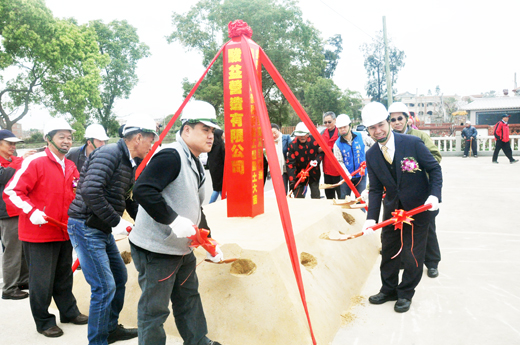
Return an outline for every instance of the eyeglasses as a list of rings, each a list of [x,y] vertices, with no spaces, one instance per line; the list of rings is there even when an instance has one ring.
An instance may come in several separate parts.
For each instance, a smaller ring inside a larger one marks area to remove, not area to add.
[[[399,118],[391,118],[390,121],[392,122],[401,121],[405,118],[402,116],[397,117]]]
[[[322,123],[326,124],[330,124],[333,122],[331,121],[325,121]]]

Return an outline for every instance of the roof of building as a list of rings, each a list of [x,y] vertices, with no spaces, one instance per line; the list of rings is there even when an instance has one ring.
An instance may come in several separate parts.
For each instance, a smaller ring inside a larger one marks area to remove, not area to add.
[[[466,110],[484,110],[505,109],[509,109],[520,108],[520,97],[493,97],[491,98],[482,98],[474,99],[474,101],[466,105],[461,107],[461,109]]]

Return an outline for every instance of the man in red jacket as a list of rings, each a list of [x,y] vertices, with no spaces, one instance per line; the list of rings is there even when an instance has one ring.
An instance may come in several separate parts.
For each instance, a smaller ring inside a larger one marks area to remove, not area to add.
[[[28,283],[28,268],[23,254],[22,243],[18,237],[18,214],[9,215],[6,209],[5,202],[0,197],[0,230],[2,243],[4,250],[2,261],[3,282],[2,299],[10,299],[17,300],[26,298],[30,295],[21,289],[27,289]],[[14,156],[17,142],[23,142],[23,140],[19,139],[9,130],[0,130],[0,193],[2,193],[6,185],[13,176],[15,171],[19,169],[24,158],[36,152],[35,150],[30,150],[22,157]]]
[[[72,290],[73,280],[71,267],[72,263],[72,247],[66,230],[48,223],[47,216],[67,225],[69,205],[75,197],[74,188],[79,174],[73,162],[64,157],[71,147],[73,130],[64,119],[54,118],[45,125],[44,135],[49,145],[43,152],[34,154],[23,161],[22,165],[4,190],[4,197],[9,215],[19,213],[19,237],[23,244],[23,248],[29,268],[29,288],[31,309],[36,325],[37,331],[48,337],[60,337],[64,332],[57,326],[55,316],[47,311],[52,298],[57,305],[62,323],[86,324],[89,318],[79,312]]]
[[[338,129],[336,126],[336,116],[334,112],[330,111],[323,114],[323,124],[328,128],[322,133],[322,137],[331,151],[333,150],[334,145],[338,138]],[[336,184],[342,179],[339,172],[338,172],[329,158],[325,154],[323,162],[324,182],[326,184]],[[335,195],[339,199],[341,194],[340,187],[337,187],[333,189],[326,189],[325,194],[327,199],[333,199]],[[323,150],[320,148],[320,153]]]
[[[510,115],[504,114],[501,121],[500,121],[495,125],[494,134],[496,140],[496,144],[495,149],[493,154],[492,163],[498,164],[498,155],[500,150],[503,150],[504,153],[509,160],[511,164],[518,162],[518,160],[512,157],[512,152],[510,144],[509,133],[509,127],[508,123]]]

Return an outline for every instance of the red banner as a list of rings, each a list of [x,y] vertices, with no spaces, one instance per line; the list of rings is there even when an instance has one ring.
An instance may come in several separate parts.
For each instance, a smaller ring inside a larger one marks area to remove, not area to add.
[[[241,46],[241,37],[235,37],[225,46],[223,55],[224,77],[225,144],[226,148],[225,175],[224,174],[227,198],[227,217],[254,217],[264,212],[263,157],[263,151],[262,132],[258,120],[256,105],[257,98],[252,95],[251,90],[252,79],[261,80],[261,71],[258,61],[259,46],[252,42],[248,48],[251,52],[243,50]],[[253,67],[254,72],[250,74],[246,72],[245,60],[252,54],[254,62]]]

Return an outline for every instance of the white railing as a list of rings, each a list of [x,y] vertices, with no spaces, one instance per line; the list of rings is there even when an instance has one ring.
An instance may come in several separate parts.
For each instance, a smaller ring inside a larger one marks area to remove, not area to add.
[[[464,143],[460,135],[455,137],[431,137],[432,140],[441,152],[455,152],[464,150]],[[477,139],[478,141],[478,151],[493,151],[495,146],[495,141],[494,136],[486,136],[478,135]],[[520,135],[514,135],[510,136],[511,148],[515,151],[520,150]]]

